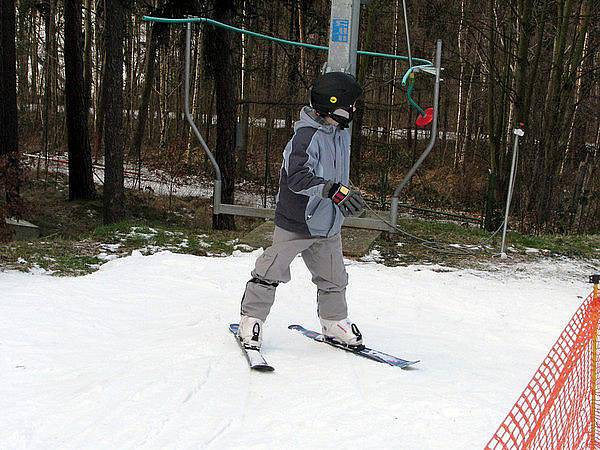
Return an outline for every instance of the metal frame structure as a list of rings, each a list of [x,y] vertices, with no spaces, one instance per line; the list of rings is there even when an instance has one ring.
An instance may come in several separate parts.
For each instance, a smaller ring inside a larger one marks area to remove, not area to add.
[[[391,225],[395,228],[397,224],[398,215],[399,197],[401,192],[408,183],[414,174],[429,154],[433,148],[437,139],[438,129],[439,90],[441,70],[441,63],[442,41],[437,39],[436,45],[435,66],[434,101],[433,102],[433,119],[431,125],[431,133],[430,140],[426,148],[419,158],[415,163],[395,190],[392,198],[390,215]]]
[[[400,59],[407,59],[396,55],[390,55],[357,50],[359,23],[361,0],[332,0],[332,10],[330,26],[330,35],[326,71],[343,71],[355,75],[357,54]],[[197,127],[190,112],[190,78],[192,22],[205,22],[222,25],[207,18],[168,19],[145,17],[144,20],[186,24],[185,76],[184,83],[184,108],[185,116],[192,130],[212,164],[215,172],[213,203],[213,214],[224,214],[263,218],[274,218],[274,209],[222,203],[222,174],[214,156]],[[438,39],[436,47],[435,65],[412,66],[412,60],[422,63],[428,61],[408,55],[411,61],[409,72],[424,72],[435,75],[433,106],[433,120],[430,140],[424,152],[405,177],[401,184],[397,187],[392,198],[389,221],[381,218],[360,218],[350,217],[345,219],[343,226],[392,232],[396,231],[400,193],[432,149],[436,141],[440,82],[442,41]],[[228,29],[288,44],[308,46],[309,44],[296,43],[243,30],[230,26],[224,26]],[[310,45],[311,48],[324,49],[318,46]],[[408,41],[408,25],[406,24]]]

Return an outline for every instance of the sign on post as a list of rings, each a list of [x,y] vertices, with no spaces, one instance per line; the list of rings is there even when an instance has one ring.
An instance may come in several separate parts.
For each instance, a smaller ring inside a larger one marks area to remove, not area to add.
[[[329,43],[329,51],[326,72],[340,71],[356,75],[356,54],[357,46],[360,14],[361,0],[332,0],[330,28]]]

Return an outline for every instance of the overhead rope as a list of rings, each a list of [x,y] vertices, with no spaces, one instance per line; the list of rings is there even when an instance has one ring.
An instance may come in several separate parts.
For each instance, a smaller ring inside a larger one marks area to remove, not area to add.
[[[267,35],[243,29],[217,21],[213,19],[201,17],[177,18],[164,18],[149,16],[143,16],[144,21],[164,23],[191,23],[195,22],[212,24],[211,25],[231,31],[263,39],[283,44],[308,48],[324,51],[328,51],[330,47],[288,40]],[[358,50],[357,54],[366,56],[381,57],[409,61],[409,56],[397,55],[382,53]],[[425,66],[434,66],[431,61],[421,58],[411,57],[411,59]]]

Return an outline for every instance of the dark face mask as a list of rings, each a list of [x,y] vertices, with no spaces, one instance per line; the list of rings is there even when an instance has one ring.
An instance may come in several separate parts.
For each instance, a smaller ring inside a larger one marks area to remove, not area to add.
[[[339,125],[341,129],[349,128],[348,127],[353,118],[353,114],[355,110],[354,104],[353,106],[347,107],[339,108],[329,114],[332,119],[336,121]]]

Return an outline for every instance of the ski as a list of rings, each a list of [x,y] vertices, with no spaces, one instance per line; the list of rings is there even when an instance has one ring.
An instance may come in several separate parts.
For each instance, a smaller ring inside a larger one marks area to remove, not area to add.
[[[239,324],[235,323],[229,325],[229,330],[234,336],[240,347],[245,355],[250,367],[252,370],[269,372],[267,371],[274,371],[274,366],[269,365],[259,350],[255,349],[247,348],[243,345],[238,337],[238,330]]]
[[[290,325],[288,328],[299,332],[303,335],[318,342],[325,343],[335,347],[381,363],[385,363],[396,367],[405,368],[410,366],[419,362],[419,360],[411,361],[406,360],[372,349],[365,347],[358,349],[351,348],[343,345],[331,340],[326,339],[324,335],[315,331],[309,330],[299,325]]]

